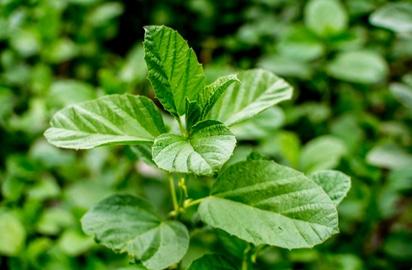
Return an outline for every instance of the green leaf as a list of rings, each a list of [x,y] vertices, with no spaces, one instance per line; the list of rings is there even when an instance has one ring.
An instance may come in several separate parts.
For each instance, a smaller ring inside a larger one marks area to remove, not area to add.
[[[228,128],[218,121],[206,120],[194,125],[188,137],[169,133],[161,135],[155,139],[152,150],[153,159],[157,166],[169,172],[190,173],[198,175],[210,175],[219,170],[230,157],[236,145],[236,141],[235,137]]]
[[[237,139],[242,140],[255,140],[264,138],[273,135],[276,130],[283,124],[285,117],[283,112],[280,108],[276,107],[271,107],[252,118],[243,122],[232,125],[230,129],[235,135]]]
[[[306,144],[301,153],[300,160],[300,168],[305,172],[313,172],[318,170],[335,168],[333,167],[337,166],[341,158],[346,152],[346,148],[343,142],[339,139],[332,136],[326,135],[317,138],[313,140]]]
[[[327,71],[329,75],[338,79],[351,82],[358,83],[370,84],[379,82],[385,79],[388,72],[388,68],[386,63],[384,59],[380,55],[370,51],[357,51],[343,52],[337,55],[337,56],[327,67]]]
[[[230,85],[236,82],[240,82],[237,75],[233,74],[218,78],[217,80],[210,84],[205,87],[199,96],[199,104],[202,109],[202,118],[205,118],[214,105],[222,94],[227,90]]]
[[[11,212],[5,211],[2,208],[0,211],[0,230],[2,235],[0,238],[0,254],[8,256],[15,256],[19,255],[21,251],[24,246],[24,244],[26,237],[26,232],[23,225],[20,221],[16,216],[16,215]]]
[[[342,32],[347,28],[348,18],[346,12],[344,8],[340,2],[336,0],[312,0],[305,6],[304,16],[304,20],[307,27],[311,30],[317,34],[321,36],[328,36],[335,35]]]
[[[392,30],[392,31],[401,33],[406,32],[412,32],[412,4],[404,2],[399,2],[397,3],[389,3],[377,10],[371,15],[370,19],[370,23],[376,26],[383,27]]]
[[[179,222],[175,221],[162,221],[155,213],[152,207],[145,201],[139,198],[129,195],[114,195],[100,202],[86,213],[82,220],[82,227],[86,234],[94,236],[97,241],[107,247],[112,249],[116,252],[123,253],[127,253],[132,258],[140,262],[149,269],[163,269],[180,261],[187,251],[189,242],[189,235],[185,226]]]
[[[389,87],[392,94],[396,99],[406,107],[412,109],[412,87],[402,83],[391,83]]]
[[[323,188],[323,189],[328,195],[335,204],[338,206],[347,194],[350,189],[351,184],[350,177],[338,171],[330,170],[322,170],[313,173],[308,177]]]
[[[406,150],[399,146],[394,144],[384,144],[382,145],[378,145],[373,148],[367,155],[366,159],[369,164],[382,168],[393,169],[409,166],[412,164],[412,155],[406,151]]]
[[[81,103],[67,107],[55,114],[50,123],[51,127],[45,132],[45,136],[49,143],[62,148],[81,149],[88,149],[103,145],[116,144],[134,144],[142,142],[151,142],[157,136],[166,131],[160,112],[150,99],[141,96],[123,95],[110,95],[94,100]]]
[[[304,248],[311,247],[324,241],[338,231],[338,217],[335,205],[321,187],[301,173],[290,168],[276,164],[272,161],[264,161],[250,161],[238,163],[230,167],[221,174],[214,185],[210,196],[202,201],[199,208],[199,213],[202,220],[213,227],[219,228],[244,240],[256,245],[265,244],[288,248]]]
[[[189,270],[212,270],[210,269],[219,270],[235,270],[239,268],[235,267],[222,256],[215,254],[207,254],[196,260],[192,263],[188,269]]]
[[[195,52],[190,48],[185,40],[174,30],[165,26],[149,26],[145,28],[144,51],[145,49],[145,60],[148,67],[148,77],[151,82],[157,97],[160,101],[166,110],[173,114],[183,115],[186,111],[186,98],[190,101],[196,101],[199,93],[205,86],[205,78],[202,67],[198,62]]]
[[[231,84],[224,94],[222,94],[210,112],[208,118],[220,121],[229,126],[233,125],[251,118],[254,116],[280,102],[291,98],[292,94],[292,87],[282,79],[270,72],[259,69],[255,69],[242,72],[238,74],[238,79],[242,82],[239,84]]]
[[[197,102],[194,102],[187,100],[187,110],[185,118],[186,120],[186,128],[190,131],[193,126],[194,125],[199,122],[200,118],[201,120],[202,112],[201,107],[199,106]]]

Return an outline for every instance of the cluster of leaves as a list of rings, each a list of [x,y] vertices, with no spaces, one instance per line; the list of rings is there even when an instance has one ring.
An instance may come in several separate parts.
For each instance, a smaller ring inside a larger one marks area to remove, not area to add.
[[[170,186],[174,209],[170,216],[177,217],[188,207],[199,204],[197,215],[205,223],[255,245],[272,245],[291,249],[311,247],[324,241],[339,230],[336,206],[348,192],[350,185],[349,178],[340,172],[332,171],[318,171],[308,177],[299,172],[258,157],[250,157],[248,161],[238,162],[220,172],[221,167],[230,159],[236,144],[236,137],[230,130],[231,126],[247,121],[281,101],[291,98],[292,89],[285,81],[264,70],[251,70],[218,78],[215,82],[206,85],[206,78],[194,52],[177,32],[165,26],[151,26],[146,28],[144,43],[145,59],[148,66],[148,75],[157,97],[165,109],[176,119],[181,132],[167,132],[161,114],[152,101],[144,96],[112,95],[70,106],[56,113],[51,121],[51,127],[44,134],[50,143],[63,148],[86,149],[109,144],[141,145],[150,147],[147,159],[153,161],[157,167],[171,173]],[[130,258],[148,269],[164,269],[181,261],[189,246],[189,232],[183,223],[169,219],[163,220],[151,206],[142,199],[128,195],[115,195],[100,202],[83,216],[82,225],[85,232],[95,237],[96,241],[119,252],[127,252]],[[209,196],[193,200],[185,185],[185,174],[213,176],[217,172],[218,176]],[[177,174],[183,175],[181,186],[186,192],[184,202],[177,202],[173,177]],[[214,257],[202,257],[188,269],[198,269],[216,262]],[[242,262],[236,262],[232,269],[238,269]],[[246,268],[249,263],[246,257]]]
[[[178,213],[178,218],[191,230],[191,240],[188,251],[181,264],[184,270],[195,259],[202,257],[193,267],[210,269],[229,268],[246,258],[254,263],[256,269],[337,269],[401,269],[410,267],[411,181],[411,107],[411,5],[408,1],[360,0],[309,1],[287,0],[274,1],[262,0],[245,1],[183,0],[135,1],[65,0],[61,1],[39,0],[5,0],[0,3],[0,134],[2,146],[0,152],[0,227],[7,232],[0,239],[0,267],[8,269],[120,269],[126,264],[127,258],[100,247],[82,233],[79,222],[85,211],[112,193],[125,192],[148,198],[160,216],[166,216],[170,210],[169,188],[164,182],[165,176],[151,166],[147,166],[151,143],[125,148],[114,146],[76,152],[58,150],[42,140],[42,134],[56,109],[107,94],[134,93],[152,96],[151,87],[144,79],[146,75],[141,44],[131,37],[142,39],[141,26],[151,24],[166,24],[174,27],[190,40],[205,67],[205,76],[210,83],[222,75],[236,73],[236,68],[264,68],[284,77],[295,89],[293,102],[282,102],[282,109],[273,106],[249,120],[229,126],[237,141],[234,153],[222,170],[237,162],[256,159],[261,155],[303,172],[308,176],[319,170],[339,169],[352,177],[352,189],[338,207],[340,232],[325,243],[312,249],[286,250],[274,247],[253,246],[220,230],[203,227],[192,206]],[[210,177],[187,175],[185,186],[178,175],[177,203],[186,201],[184,186],[194,199],[208,196],[213,183]],[[167,132],[178,133],[180,129],[163,113]],[[118,46],[124,46],[121,55],[131,48],[127,56],[119,56]],[[203,255],[213,250],[221,256]]]

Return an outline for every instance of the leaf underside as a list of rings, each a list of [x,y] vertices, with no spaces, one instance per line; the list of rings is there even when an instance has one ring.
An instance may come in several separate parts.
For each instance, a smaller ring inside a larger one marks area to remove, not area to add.
[[[46,139],[52,144],[58,147],[76,149],[88,149],[103,145],[120,144],[134,144],[142,142],[149,142],[153,141],[155,137],[166,131],[160,112],[151,100],[143,96],[123,95],[110,95],[94,100],[81,103],[64,108],[55,114],[50,123],[51,127],[45,132]]]
[[[219,170],[230,157],[236,145],[236,140],[234,135],[221,123],[217,121],[207,120],[195,125],[192,129],[189,137],[173,134],[163,134],[155,139],[152,150],[153,159],[157,166],[169,172],[190,173],[201,175],[210,175]]]
[[[229,127],[235,124],[251,118],[263,111],[282,101],[290,99],[292,95],[292,87],[282,79],[278,77],[271,72],[259,69],[240,72],[237,76],[241,83],[237,84],[231,84],[228,88],[219,98],[209,113],[207,118],[217,120],[222,122]]]

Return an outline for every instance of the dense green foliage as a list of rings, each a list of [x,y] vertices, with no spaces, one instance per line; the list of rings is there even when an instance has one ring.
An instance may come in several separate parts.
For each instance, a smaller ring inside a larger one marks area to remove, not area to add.
[[[0,2],[0,185],[0,267],[7,269],[159,269],[178,263],[180,269],[276,269],[409,269],[412,263],[411,231],[412,149],[412,76],[410,69],[412,62],[412,3],[408,1],[341,0],[167,1],[31,0],[8,0]],[[193,47],[193,51],[174,30],[161,37],[161,27],[143,27],[143,25],[164,24],[175,28]],[[44,134],[51,143],[63,148],[84,149],[105,146],[85,151],[62,150],[47,143],[43,136],[50,120],[51,128]],[[286,191],[297,195],[286,201],[282,196]],[[177,196],[171,201],[171,186]],[[173,173],[171,177],[156,167]],[[129,259],[139,264],[128,266]]]

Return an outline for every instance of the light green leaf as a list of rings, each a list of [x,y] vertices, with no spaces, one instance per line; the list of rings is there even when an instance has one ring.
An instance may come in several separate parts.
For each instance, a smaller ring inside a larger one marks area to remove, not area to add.
[[[199,208],[199,213],[202,220],[209,225],[223,230],[255,245],[266,244],[292,249],[311,247],[324,241],[338,231],[338,220],[337,211],[334,204],[321,187],[301,173],[290,168],[276,164],[272,161],[264,161],[250,161],[238,163],[230,167],[220,175],[213,187],[211,195],[202,201]]]
[[[328,36],[335,35],[342,32],[347,28],[348,18],[345,10],[340,1],[336,0],[312,0],[306,5],[305,9],[304,20],[307,27],[311,30],[317,34],[321,36]]]
[[[94,236],[98,242],[120,253],[126,253],[135,260],[140,261],[143,265],[149,269],[163,269],[180,261],[188,249],[189,239],[189,235],[185,226],[179,222],[175,221],[162,221],[155,213],[152,207],[145,201],[139,198],[128,195],[114,195],[100,202],[86,213],[82,220],[82,227],[86,234]]]
[[[218,121],[206,120],[197,124],[192,128],[191,133],[188,137],[174,134],[163,134],[155,139],[152,150],[153,159],[157,166],[169,172],[190,173],[198,175],[210,175],[219,170],[231,156],[236,144],[235,136],[230,132],[228,128]]]
[[[406,32],[412,32],[412,3],[399,2],[397,3],[389,3],[379,9],[372,14],[370,18],[370,23],[376,26],[384,27],[393,31],[401,33]]]
[[[225,92],[218,100],[210,112],[208,118],[220,121],[229,126],[233,125],[251,118],[261,112],[280,102],[291,98],[292,94],[292,87],[282,79],[270,72],[259,69],[255,69],[242,72],[238,74],[238,79],[242,82],[239,84],[231,84]]]
[[[388,72],[388,68],[386,62],[380,55],[370,51],[352,51],[348,52],[339,53],[336,58],[327,66],[327,71],[329,75],[341,80],[357,83],[362,83],[367,84],[376,83],[384,80]]]
[[[346,148],[343,142],[339,139],[332,136],[326,135],[317,138],[313,140],[306,144],[302,150],[300,158],[300,168],[305,172],[313,172],[318,170],[327,169],[331,169],[338,165],[341,158],[346,152]]]
[[[400,168],[412,165],[412,155],[406,151],[406,150],[399,146],[394,144],[384,144],[382,145],[377,145],[368,153],[366,158],[368,163],[375,166],[383,168],[392,169]]]
[[[240,81],[235,74],[224,76],[219,78],[211,84],[207,85],[199,95],[199,104],[202,109],[202,119],[207,115],[219,98],[228,88],[232,84]]]
[[[76,149],[88,149],[99,146],[111,144],[134,144],[142,142],[151,142],[157,136],[166,131],[160,112],[151,100],[145,97],[128,95],[110,95],[94,100],[81,103],[67,107],[55,114],[50,123],[51,127],[45,132],[45,136],[50,143],[58,147]]]
[[[310,65],[304,61],[280,55],[269,55],[263,57],[259,60],[257,65],[262,68],[273,72],[281,76],[294,77],[307,80],[311,77],[312,71]]]
[[[77,103],[96,98],[96,92],[94,88],[89,84],[74,80],[56,80],[50,87],[48,101],[52,105],[61,107]]]
[[[237,139],[244,140],[254,140],[261,139],[267,137],[271,135],[283,124],[285,117],[283,112],[280,108],[276,107],[271,107],[252,118],[248,120],[232,125],[230,129],[235,135]]]
[[[412,87],[402,83],[391,83],[389,87],[392,94],[396,99],[406,107],[412,109]]]
[[[308,176],[308,177],[323,188],[323,189],[328,195],[335,204],[339,205],[350,189],[351,184],[350,177],[338,171],[330,170],[320,170],[322,171],[317,171]]]
[[[157,97],[165,108],[171,113],[181,115],[185,114],[186,110],[186,98],[190,101],[196,101],[199,93],[205,86],[205,78],[202,67],[198,62],[195,52],[190,48],[185,40],[174,30],[165,26],[149,26],[145,28],[144,51],[145,49],[145,60],[148,67],[148,77],[151,82]]]
[[[26,237],[26,232],[21,222],[14,213],[6,211],[0,208],[0,230],[1,234],[0,241],[0,254],[8,256],[15,256],[19,255],[24,245]]]
[[[235,267],[230,263],[222,256],[215,254],[206,254],[192,263],[188,269],[189,270],[213,270],[211,269],[218,270],[235,270],[239,268]]]

